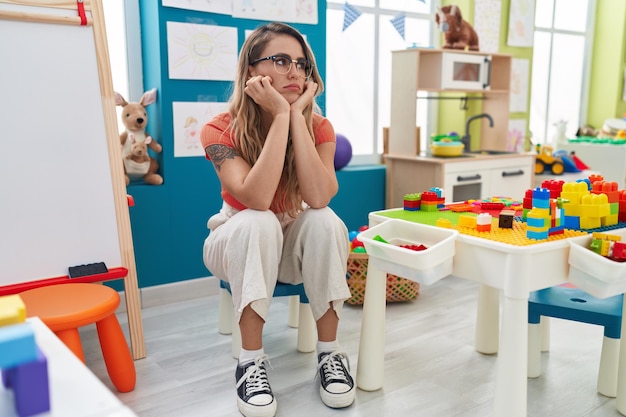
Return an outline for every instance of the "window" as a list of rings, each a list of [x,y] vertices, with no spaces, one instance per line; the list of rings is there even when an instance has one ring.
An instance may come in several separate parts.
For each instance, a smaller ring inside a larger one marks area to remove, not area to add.
[[[108,0],[102,2],[103,6],[109,53],[114,90],[120,93],[127,101],[138,100],[143,93],[142,76],[140,22],[138,0]],[[119,123],[121,107],[116,108],[118,115],[118,124],[123,131],[123,126]]]
[[[578,127],[586,120],[589,70],[588,63],[590,62],[595,4],[595,0],[543,0],[536,2],[531,97],[529,124],[534,143],[551,143],[556,131],[555,125],[562,120],[567,122],[566,133],[567,137],[574,137]]]
[[[391,68],[391,51],[414,46],[432,46],[434,22],[433,16],[434,6],[432,1],[398,0],[353,0],[349,3],[363,13],[343,32],[345,0],[327,0],[326,91],[326,115],[334,125],[336,132],[345,135],[351,143],[353,151],[352,164],[379,163],[382,150],[382,128],[389,126],[390,114]],[[405,14],[405,40],[390,21],[401,14]],[[427,127],[428,105],[419,105],[418,110],[418,124]]]

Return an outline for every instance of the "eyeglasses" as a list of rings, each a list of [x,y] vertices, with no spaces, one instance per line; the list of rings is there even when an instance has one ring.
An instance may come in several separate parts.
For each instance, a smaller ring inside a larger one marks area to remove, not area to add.
[[[276,55],[266,57],[257,59],[250,64],[254,65],[260,62],[268,60],[273,61],[275,70],[280,74],[287,74],[291,70],[293,62],[294,64],[295,62],[298,75],[304,78],[309,78],[311,75],[313,70],[313,66],[310,61],[304,58],[296,59],[291,59],[290,56]]]

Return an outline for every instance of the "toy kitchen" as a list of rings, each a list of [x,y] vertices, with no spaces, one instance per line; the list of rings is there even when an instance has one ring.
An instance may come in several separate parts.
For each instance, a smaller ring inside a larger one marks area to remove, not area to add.
[[[432,187],[440,187],[444,191],[446,203],[499,196],[520,196],[533,185],[535,156],[531,153],[518,153],[506,151],[506,143],[508,131],[511,61],[511,55],[442,49],[422,48],[410,48],[392,52],[391,116],[389,130],[388,151],[385,155],[386,171],[386,206],[390,208],[402,206],[404,195],[428,190]],[[472,94],[481,96],[482,111],[467,118],[464,134],[455,141],[432,142],[432,147],[421,153],[415,137],[418,92]],[[480,134],[475,138],[470,137],[470,127],[475,123],[480,123]]]

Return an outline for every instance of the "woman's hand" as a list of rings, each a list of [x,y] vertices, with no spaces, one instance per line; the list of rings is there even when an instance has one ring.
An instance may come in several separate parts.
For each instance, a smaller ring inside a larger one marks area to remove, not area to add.
[[[252,76],[246,83],[246,86],[243,91],[250,97],[265,111],[274,116],[280,113],[289,112],[289,103],[272,85],[272,79],[268,76],[259,76]]]
[[[295,102],[291,104],[291,112],[302,114],[302,113],[307,106],[313,102],[318,85],[318,84],[313,81],[307,81],[305,84],[303,93]]]

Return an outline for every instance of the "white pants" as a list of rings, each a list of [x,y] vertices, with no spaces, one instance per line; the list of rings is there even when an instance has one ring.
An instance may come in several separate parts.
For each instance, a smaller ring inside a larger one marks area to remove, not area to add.
[[[346,279],[347,260],[349,253],[348,231],[341,219],[328,207],[317,209],[307,208],[295,219],[277,215],[270,211],[261,211],[250,209],[239,211],[224,203],[222,210],[208,221],[210,232],[204,243],[203,254],[204,264],[214,275],[230,284],[237,324],[244,308],[249,304],[260,317],[266,320],[273,292],[277,281],[292,284],[303,283],[316,321],[327,312],[330,304],[340,318],[343,302],[351,296]]]

